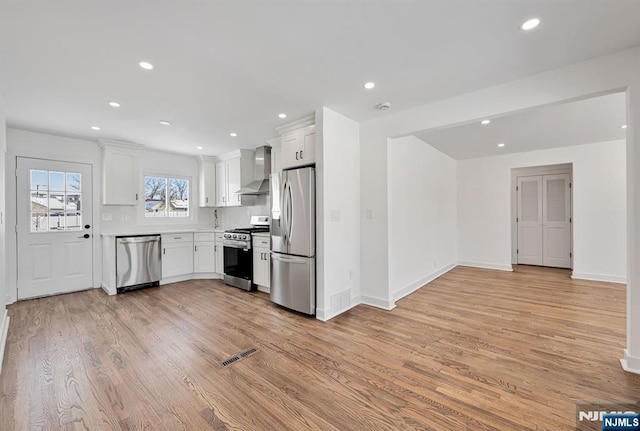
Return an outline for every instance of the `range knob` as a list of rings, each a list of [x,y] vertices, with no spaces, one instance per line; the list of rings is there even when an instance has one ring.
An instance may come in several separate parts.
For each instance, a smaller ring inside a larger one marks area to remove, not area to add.
[[[233,237],[235,240],[237,238],[237,234],[233,234],[232,238]]]
[[[247,239],[247,235],[246,234],[242,234],[244,235],[241,235],[241,239],[246,240]]]

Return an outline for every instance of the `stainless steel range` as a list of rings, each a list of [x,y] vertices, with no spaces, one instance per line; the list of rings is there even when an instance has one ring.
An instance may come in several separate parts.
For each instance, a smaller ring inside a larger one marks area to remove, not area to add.
[[[254,286],[252,280],[253,268],[252,234],[260,232],[269,232],[269,216],[251,216],[251,227],[226,230],[223,234],[224,260],[224,283],[249,291],[253,290]]]

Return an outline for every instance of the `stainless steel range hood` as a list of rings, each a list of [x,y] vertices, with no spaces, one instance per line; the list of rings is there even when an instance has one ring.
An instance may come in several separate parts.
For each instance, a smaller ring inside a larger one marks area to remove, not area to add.
[[[269,176],[271,172],[271,147],[267,146],[263,146],[256,148],[254,161],[255,177],[254,181],[238,190],[236,193],[244,195],[260,195],[269,193]]]

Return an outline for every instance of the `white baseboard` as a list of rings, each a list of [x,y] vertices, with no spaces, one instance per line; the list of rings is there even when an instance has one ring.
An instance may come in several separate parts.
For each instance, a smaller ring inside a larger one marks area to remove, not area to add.
[[[630,355],[626,348],[624,351],[624,358],[620,359],[621,365],[624,370],[631,373],[640,374],[640,357],[634,357]]]
[[[1,375],[5,349],[6,345],[9,325],[10,319],[7,312],[6,307],[3,312],[2,317],[0,323],[0,373]]]
[[[257,286],[257,290],[265,293],[270,294],[270,288],[264,286],[258,285]]]
[[[486,269],[498,270],[512,272],[513,269],[511,264],[499,264],[482,262],[464,261],[458,261],[457,265]]]
[[[107,295],[112,296],[117,294],[117,290],[114,288],[112,288],[103,283],[102,282],[101,287],[107,294]]]
[[[454,262],[438,270],[415,282],[397,292],[393,294],[394,302],[412,293],[444,274],[448,272],[458,265]]]
[[[343,309],[339,310],[321,309],[316,309],[316,319],[325,322],[343,313],[360,304],[360,302],[352,302],[351,304]]]
[[[361,303],[367,305],[373,306],[374,307],[383,309],[388,311],[394,309],[396,305],[392,299],[384,299],[370,296],[362,295],[361,298]]]
[[[188,279],[223,279],[222,275],[218,273],[192,273]]]
[[[626,277],[601,274],[581,273],[573,272],[571,276],[572,279],[579,279],[584,280],[599,281],[615,283],[626,284],[627,282]]]

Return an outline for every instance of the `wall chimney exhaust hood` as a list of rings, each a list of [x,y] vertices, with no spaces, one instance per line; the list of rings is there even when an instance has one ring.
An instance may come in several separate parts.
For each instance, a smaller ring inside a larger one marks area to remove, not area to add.
[[[269,193],[269,176],[271,172],[271,147],[267,146],[263,146],[256,148],[254,162],[255,176],[255,180],[237,191],[236,193],[244,195],[260,195]]]

